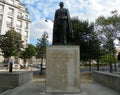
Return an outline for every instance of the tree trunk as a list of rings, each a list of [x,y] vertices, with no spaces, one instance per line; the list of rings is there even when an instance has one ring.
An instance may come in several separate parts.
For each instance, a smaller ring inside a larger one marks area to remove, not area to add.
[[[113,72],[112,63],[110,61],[110,73],[112,73]]]
[[[117,68],[116,63],[115,61],[114,66],[115,72],[117,72]]]
[[[115,53],[114,56],[114,66],[115,72],[117,72],[117,68],[115,58]]]
[[[24,59],[24,69],[26,69],[26,63],[27,59]]]
[[[114,72],[113,71],[112,64],[112,54],[110,52],[110,73]]]
[[[41,58],[41,62],[40,66],[41,64],[40,69],[40,75],[44,74],[43,73],[43,67],[42,69],[43,65],[43,58]]]
[[[89,60],[89,71],[91,71],[91,60]]]
[[[99,58],[97,61],[97,71],[99,71]]]
[[[7,62],[6,70],[10,69],[9,68],[10,57],[8,57]]]

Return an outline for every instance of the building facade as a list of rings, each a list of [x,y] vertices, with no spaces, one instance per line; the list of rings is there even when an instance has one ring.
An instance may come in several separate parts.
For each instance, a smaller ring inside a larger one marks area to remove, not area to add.
[[[27,43],[28,45],[29,41],[30,26],[30,22],[29,13],[27,9],[26,9],[24,4],[23,4],[18,0],[0,0],[0,35],[4,35],[6,32],[12,28],[14,28],[16,32],[19,32],[21,34],[22,38],[23,42],[24,41],[23,45],[26,46]]]

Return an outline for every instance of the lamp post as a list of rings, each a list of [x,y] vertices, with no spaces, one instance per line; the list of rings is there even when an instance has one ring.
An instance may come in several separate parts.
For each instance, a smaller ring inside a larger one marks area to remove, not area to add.
[[[49,19],[51,21],[54,22],[54,20],[50,18],[46,18],[45,21],[46,22],[48,22]]]
[[[43,73],[43,65],[44,59],[46,56],[45,57],[46,53],[46,49],[47,43],[48,33],[46,32],[45,31],[43,35],[42,35],[40,47],[41,47],[40,50],[40,56],[41,60],[40,69],[40,75],[44,74]]]

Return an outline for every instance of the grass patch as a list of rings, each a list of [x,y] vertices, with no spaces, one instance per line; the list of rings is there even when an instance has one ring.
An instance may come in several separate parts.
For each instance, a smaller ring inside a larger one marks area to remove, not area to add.
[[[84,72],[80,73],[80,82],[83,83],[89,83],[93,82],[92,77],[92,72]],[[46,77],[46,75],[39,76],[38,74],[38,76],[34,76],[32,81],[34,82],[32,83],[45,83]]]
[[[92,72],[82,72],[84,73],[80,73],[80,82],[82,83],[86,83],[93,82],[92,77]]]
[[[37,76],[33,76],[33,78],[46,78],[46,75],[40,75],[42,76],[39,75]]]

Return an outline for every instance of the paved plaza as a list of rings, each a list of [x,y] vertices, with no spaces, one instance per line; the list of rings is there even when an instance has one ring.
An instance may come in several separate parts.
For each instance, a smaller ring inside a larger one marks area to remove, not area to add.
[[[91,82],[87,83],[81,83],[81,93],[76,93],[78,94],[73,93],[65,94],[56,94],[50,93],[52,94],[45,93],[45,84],[44,82],[40,83],[29,82],[27,83],[22,85],[14,89],[9,90],[2,93],[0,95],[120,95],[120,93],[114,90],[109,88],[102,85]]]

